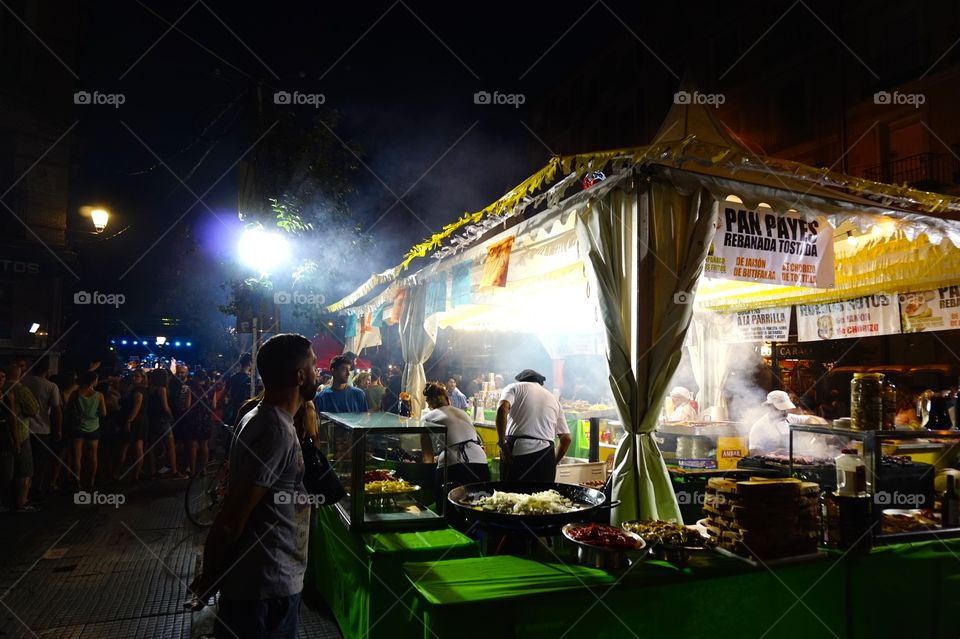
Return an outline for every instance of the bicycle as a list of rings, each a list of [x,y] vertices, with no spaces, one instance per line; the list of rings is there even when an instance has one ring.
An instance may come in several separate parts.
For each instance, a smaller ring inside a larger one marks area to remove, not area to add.
[[[224,423],[220,422],[227,435],[222,454],[218,454],[215,458],[209,460],[201,473],[191,477],[185,493],[185,508],[188,519],[197,526],[208,527],[213,523],[223,504],[229,479],[229,452],[233,434],[233,428]]]

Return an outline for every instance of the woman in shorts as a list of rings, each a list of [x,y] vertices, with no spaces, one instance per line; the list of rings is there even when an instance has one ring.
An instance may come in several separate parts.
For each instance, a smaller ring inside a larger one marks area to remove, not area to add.
[[[104,395],[96,390],[98,375],[92,371],[85,371],[79,375],[78,383],[79,387],[71,399],[73,410],[76,416],[73,422],[75,429],[71,435],[73,444],[73,461],[74,473],[82,489],[84,485],[83,480],[83,458],[85,449],[90,470],[87,490],[93,491],[98,465],[98,446],[101,433],[100,419],[106,415],[107,411]]]

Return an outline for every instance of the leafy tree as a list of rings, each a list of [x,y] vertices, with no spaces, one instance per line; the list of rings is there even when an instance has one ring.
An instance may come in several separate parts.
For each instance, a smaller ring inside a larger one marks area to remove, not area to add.
[[[315,331],[324,317],[322,300],[328,303],[348,292],[356,280],[356,257],[373,251],[373,242],[353,217],[348,202],[350,195],[355,192],[355,176],[360,166],[358,156],[334,132],[340,118],[334,111],[322,112],[305,123],[290,111],[277,113],[276,123],[262,141],[246,173],[246,183],[241,186],[247,195],[240,214],[246,226],[273,229],[289,234],[293,248],[289,268],[268,278],[232,279],[227,286],[231,300],[220,308],[222,312],[235,315],[249,310],[256,299],[272,296],[275,291],[295,292],[315,303],[285,305],[280,308],[284,330],[299,328],[305,332]]]

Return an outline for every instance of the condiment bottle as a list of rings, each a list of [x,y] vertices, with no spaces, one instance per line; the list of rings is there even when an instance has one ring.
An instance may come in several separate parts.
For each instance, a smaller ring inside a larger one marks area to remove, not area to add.
[[[836,459],[837,494],[841,496],[856,497],[867,496],[866,485],[866,464],[854,448],[844,448]]]

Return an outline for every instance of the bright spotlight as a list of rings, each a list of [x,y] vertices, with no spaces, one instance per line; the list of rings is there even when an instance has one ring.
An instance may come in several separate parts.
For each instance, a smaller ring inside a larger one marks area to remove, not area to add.
[[[32,323],[29,329],[29,333],[32,334],[36,334],[40,327],[40,323]]]
[[[284,262],[290,253],[286,238],[280,233],[257,228],[252,228],[244,231],[238,245],[239,258],[242,263],[263,275],[269,275],[271,271]]]
[[[156,345],[161,346],[162,346],[166,343],[167,339],[165,336],[157,336],[156,339]]]

